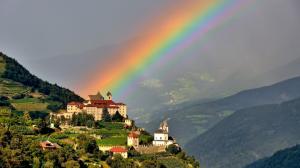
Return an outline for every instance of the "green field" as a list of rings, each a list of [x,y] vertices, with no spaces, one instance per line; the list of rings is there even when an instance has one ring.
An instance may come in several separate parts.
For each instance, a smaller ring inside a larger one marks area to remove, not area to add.
[[[53,101],[44,100],[37,98],[28,98],[26,97],[22,99],[14,99],[10,100],[10,102],[17,110],[24,111],[48,111],[47,107],[49,104],[56,105],[61,105],[61,103]]]
[[[47,111],[47,108],[48,104],[46,103],[12,103],[12,105],[17,109],[15,110],[24,111]]]
[[[106,129],[111,130],[118,130],[123,129],[124,125],[124,123],[120,122],[101,122],[101,126],[102,124]]]
[[[102,140],[97,140],[97,144],[100,145],[126,145],[127,143],[127,135],[125,136],[113,137],[101,139]]]
[[[100,124],[105,128],[99,129],[97,129],[93,131],[95,134],[103,136],[103,139],[99,140],[97,140],[98,145],[126,145],[128,131],[124,129],[123,130],[124,123],[118,123],[104,122]]]
[[[76,137],[81,133],[91,135],[99,135],[103,138],[101,139],[97,139],[97,144],[100,145],[126,145],[127,141],[127,137],[128,131],[123,128],[124,123],[114,122],[116,123],[108,122],[102,122],[101,124],[103,128],[99,129],[89,129],[85,132],[80,132],[81,130],[77,128],[72,128],[65,130],[65,134],[59,135],[60,134],[56,134],[52,137],[58,139],[71,139]]]

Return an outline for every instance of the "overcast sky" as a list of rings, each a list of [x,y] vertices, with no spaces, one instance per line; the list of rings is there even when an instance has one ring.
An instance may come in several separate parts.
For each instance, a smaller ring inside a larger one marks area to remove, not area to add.
[[[56,0],[50,0],[46,1],[42,0],[0,0],[0,13],[1,27],[0,31],[1,39],[0,43],[2,50],[23,60],[50,57],[81,52],[101,46],[113,45],[129,39],[135,36],[133,32],[144,20],[149,19],[157,13],[167,7],[171,2],[176,4],[176,0],[153,1],[127,0],[111,0],[107,1],[91,0],[86,1],[78,0],[66,0],[62,1]]]
[[[158,17],[171,6],[177,5],[180,0],[78,0],[0,0],[0,50],[10,56],[15,58],[36,75],[48,80],[80,92],[77,86],[81,82],[83,76],[89,73],[87,66],[100,66],[105,63],[105,59],[128,42],[142,36],[140,28],[147,23]],[[202,98],[209,97],[211,88],[223,88],[217,91],[227,93],[231,88],[235,91],[249,87],[254,87],[264,83],[249,83],[248,80],[289,63],[300,56],[300,7],[299,0],[253,0],[250,6],[245,7],[232,20],[209,33],[204,40],[199,40],[179,55],[180,73],[177,66],[165,66],[162,70],[168,75],[158,76],[155,70],[151,70],[152,74],[146,77],[144,82],[137,84],[155,90],[162,95],[173,93],[172,99],[185,99],[193,93],[199,94]],[[175,93],[180,87],[186,93]],[[282,76],[272,80],[282,80]],[[143,96],[136,93],[136,97]],[[152,95],[157,92],[150,91]],[[233,81],[237,85],[232,85]]]

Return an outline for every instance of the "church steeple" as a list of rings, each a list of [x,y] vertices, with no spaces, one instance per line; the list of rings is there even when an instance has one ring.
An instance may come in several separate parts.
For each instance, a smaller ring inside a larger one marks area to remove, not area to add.
[[[112,100],[112,95],[110,91],[108,91],[107,94],[108,100]]]
[[[164,120],[160,125],[160,129],[168,133],[169,129],[168,130],[168,125],[167,120]]]
[[[96,92],[98,93],[95,95],[89,95],[90,100],[104,100],[104,98],[100,92]]]

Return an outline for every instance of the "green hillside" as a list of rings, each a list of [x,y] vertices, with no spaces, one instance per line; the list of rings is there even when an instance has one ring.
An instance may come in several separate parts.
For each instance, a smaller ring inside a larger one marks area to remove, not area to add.
[[[63,88],[55,84],[51,84],[46,81],[44,81],[33,75],[26,69],[21,65],[14,59],[7,56],[0,52],[0,96],[8,98],[10,103],[14,110],[21,111],[55,111],[65,107],[67,102],[74,101],[83,101],[83,99],[70,90]]]
[[[137,127],[128,128],[124,123],[114,119],[116,116],[111,117],[109,121],[95,121],[93,115],[82,113],[72,116],[68,126],[64,125],[66,119],[51,117],[50,119],[49,113],[64,109],[67,103],[71,101],[84,101],[81,97],[69,90],[42,80],[33,75],[15,60],[0,53],[0,168],[4,168],[8,167],[15,168],[21,167],[52,168],[94,168],[98,167],[115,168],[144,168],[157,167],[172,168],[176,167],[181,168],[199,168],[199,164],[194,157],[188,156],[179,148],[175,146],[169,148],[164,152],[148,154],[141,154],[127,146],[127,136],[130,131],[136,131]],[[128,151],[128,160],[118,155],[114,155],[110,152],[99,151],[103,146],[107,148],[113,146],[124,146]],[[152,144],[153,137],[145,131],[140,131],[140,144],[144,145],[148,145]],[[57,148],[43,150],[40,142],[50,141],[56,144]]]
[[[246,168],[299,168],[300,166],[300,161],[299,163],[300,157],[300,146],[298,145],[295,146],[287,149],[286,149],[276,152],[273,156],[257,161],[245,167]]]

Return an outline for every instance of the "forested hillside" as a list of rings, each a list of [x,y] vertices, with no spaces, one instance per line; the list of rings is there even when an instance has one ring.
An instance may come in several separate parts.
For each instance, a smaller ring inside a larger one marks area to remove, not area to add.
[[[271,155],[277,151],[294,145],[300,143],[300,136],[299,132],[300,122],[300,98],[277,105],[266,105],[248,108],[238,111],[223,120],[214,127],[202,135],[198,136],[187,145],[186,144],[186,149],[192,154],[202,161],[202,167],[211,168],[224,168],[222,167],[238,168],[243,167],[254,161]]]
[[[77,95],[73,92],[68,89],[59,86],[40,79],[31,73],[21,65],[14,59],[7,56],[0,52],[0,104],[1,108],[8,107],[15,112],[29,112],[33,116],[39,115],[42,116],[46,116],[50,112],[55,112],[66,107],[66,104],[71,101],[83,101],[83,98]]]
[[[246,168],[299,168],[300,166],[300,146],[298,145],[297,144],[296,146],[286,149],[276,152],[275,154],[270,157],[257,161],[245,167]]]
[[[14,83],[19,83],[23,85],[30,88],[30,92],[34,92],[36,91],[45,95],[51,100],[60,102],[64,105],[71,101],[84,101],[81,97],[77,95],[73,92],[68,89],[59,86],[55,84],[51,84],[48,82],[40,79],[34,75],[33,75],[26,69],[21,65],[14,59],[7,56],[0,52],[0,57],[2,61],[2,70],[0,74],[2,79],[1,78],[2,84],[4,80],[9,80],[13,82]]]

